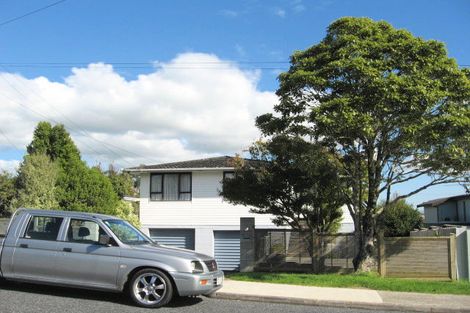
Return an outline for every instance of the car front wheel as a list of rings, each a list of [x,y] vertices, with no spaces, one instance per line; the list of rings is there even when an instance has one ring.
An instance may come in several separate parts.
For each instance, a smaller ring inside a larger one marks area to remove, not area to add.
[[[134,274],[129,287],[130,296],[134,302],[140,306],[150,308],[157,308],[168,304],[172,298],[173,294],[173,287],[168,275],[161,271],[156,269],[143,269]]]

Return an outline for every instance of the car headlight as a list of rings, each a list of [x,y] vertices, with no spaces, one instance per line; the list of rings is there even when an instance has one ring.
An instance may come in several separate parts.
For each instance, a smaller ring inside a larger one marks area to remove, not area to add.
[[[201,262],[197,261],[192,261],[191,264],[192,273],[203,273],[204,271],[203,267]]]

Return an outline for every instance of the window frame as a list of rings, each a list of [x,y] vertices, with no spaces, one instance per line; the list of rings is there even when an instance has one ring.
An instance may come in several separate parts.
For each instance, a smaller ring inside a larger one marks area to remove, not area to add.
[[[96,223],[100,229],[101,228],[114,242],[114,237],[110,235],[106,228],[101,225],[101,223],[96,220],[86,218],[76,217],[69,217],[67,223],[66,222],[66,227],[64,231],[64,238],[63,242],[76,244],[80,244],[95,245],[101,246],[101,244],[99,244],[99,233],[98,236],[98,242],[84,242],[69,240],[68,235],[69,229],[71,225],[72,220],[76,220],[90,222]],[[115,244],[111,243],[112,246],[117,246],[117,244]]]
[[[192,201],[192,172],[163,172],[159,173],[150,173],[150,182],[149,186],[150,188],[149,193],[149,197],[150,201],[160,202],[164,202],[166,201],[170,202],[179,201]],[[174,200],[164,199],[164,185],[165,175],[174,175],[178,175],[177,190],[178,188],[178,199]],[[160,175],[161,177],[161,192],[152,192],[153,182],[153,177]],[[182,192],[181,190],[181,175],[189,175],[189,190],[187,193],[186,191]],[[189,194],[189,199],[185,200],[181,200],[180,197],[183,194]],[[152,194],[161,195],[161,199],[152,199]]]
[[[28,223],[27,221],[26,226],[22,232],[22,236],[21,239],[32,240],[48,241],[52,242],[56,242],[61,241],[61,230],[64,226],[65,221],[66,219],[65,218],[61,216],[44,215],[40,214],[38,215],[32,214],[31,214],[30,213]],[[60,225],[57,231],[57,234],[55,239],[51,239],[33,238],[27,237],[27,233],[31,224],[34,219],[35,218],[50,218],[59,219],[61,220]]]

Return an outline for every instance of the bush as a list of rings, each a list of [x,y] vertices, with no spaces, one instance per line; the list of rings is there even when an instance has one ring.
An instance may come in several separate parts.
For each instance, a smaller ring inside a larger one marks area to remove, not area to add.
[[[379,227],[383,232],[385,237],[409,236],[409,232],[415,229],[423,226],[423,220],[420,212],[411,205],[405,202],[405,200],[399,200],[399,201],[386,205],[382,205],[383,211],[378,219]]]

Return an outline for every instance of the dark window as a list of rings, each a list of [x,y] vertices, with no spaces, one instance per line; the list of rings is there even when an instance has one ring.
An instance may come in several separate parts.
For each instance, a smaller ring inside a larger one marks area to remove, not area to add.
[[[234,178],[235,174],[235,172],[231,171],[224,171],[223,174],[223,180],[230,179]],[[223,183],[222,185],[222,190],[223,188]],[[225,197],[224,200],[227,200]]]
[[[67,233],[67,241],[74,242],[92,244],[99,244],[99,235],[107,235],[106,233],[96,222],[87,220],[75,219],[71,219],[69,227]]]
[[[163,174],[151,174],[150,191],[150,199],[156,201],[191,201],[192,179],[191,173],[165,173]]]
[[[224,181],[226,179],[230,179],[234,177],[235,176],[235,172],[231,171],[227,171],[223,173],[223,177]]]
[[[24,237],[30,239],[49,240],[53,241],[57,240],[58,233],[63,220],[63,218],[43,216],[33,216],[30,220],[26,231]]]

